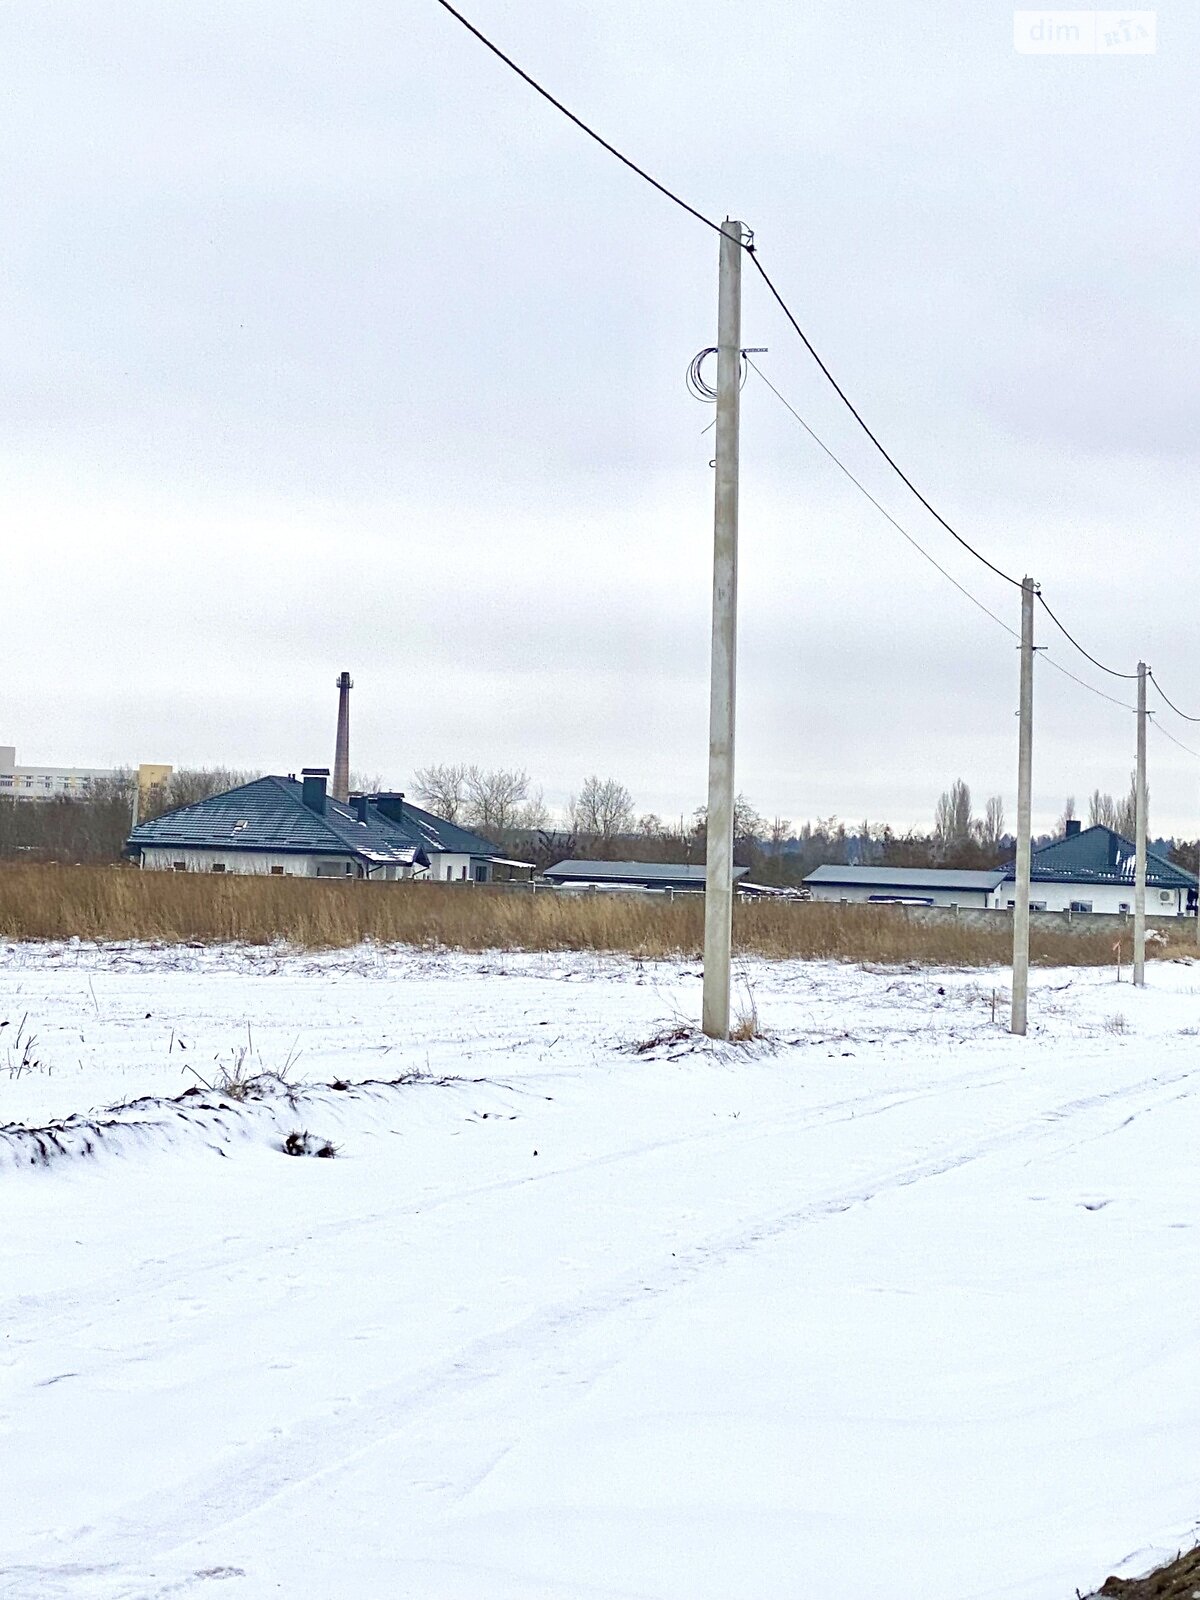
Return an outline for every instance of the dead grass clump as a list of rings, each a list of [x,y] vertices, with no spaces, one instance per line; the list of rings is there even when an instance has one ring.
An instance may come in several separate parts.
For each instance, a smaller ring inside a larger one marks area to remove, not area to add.
[[[1122,1600],[1190,1600],[1200,1589],[1200,1547],[1197,1547],[1141,1579],[1126,1579],[1110,1576],[1096,1593],[1097,1597],[1118,1597]]]
[[[283,1152],[291,1156],[309,1156],[326,1159],[334,1158],[338,1153],[338,1147],[328,1140],[319,1140],[306,1131],[294,1130],[287,1135],[282,1146]]]
[[[761,1038],[763,1035],[755,1003],[751,1000],[746,1007],[738,1012],[730,1028],[729,1036],[730,1042],[746,1042]]]
[[[156,941],[168,943],[276,943],[307,949],[345,948],[365,941],[470,950],[592,950],[625,952],[641,958],[698,957],[703,945],[703,896],[573,895],[490,886],[316,881],[312,879],[143,872],[133,868],[20,866],[0,867],[0,938],[15,940]],[[1006,927],[950,917],[925,919],[901,907],[760,901],[737,904],[734,927],[736,948],[743,955],[811,958],[879,965],[999,966],[1011,960],[1011,935]],[[1111,934],[1034,929],[1031,959],[1038,965],[1105,965],[1113,962]],[[1172,958],[1186,941],[1187,953],[1195,953],[1194,934],[1184,941],[1180,938],[1147,954]]]

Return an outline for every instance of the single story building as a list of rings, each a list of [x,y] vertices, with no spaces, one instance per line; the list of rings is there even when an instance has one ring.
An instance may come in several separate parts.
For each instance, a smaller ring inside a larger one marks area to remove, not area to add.
[[[1002,868],[987,870],[943,868],[919,868],[822,865],[804,879],[814,901],[987,908],[995,905],[995,894],[1005,875]]]
[[[137,825],[126,841],[125,854],[147,870],[367,879],[385,881],[419,877],[478,883],[489,882],[494,864],[510,865],[486,839],[412,806],[401,793],[356,794],[344,805],[328,795],[328,769],[306,769],[300,777],[268,776]]]
[[[1031,854],[1031,909],[1124,914],[1133,913],[1135,844],[1104,825],[1085,828],[1076,820],[1068,822],[1065,838],[1035,850]],[[1148,916],[1183,916],[1196,908],[1197,877],[1152,851],[1147,851],[1146,908]],[[1003,908],[1012,909],[1015,862],[1004,868],[1004,879],[995,902]]]
[[[544,875],[547,880],[561,887],[607,890],[639,890],[645,892],[703,892],[706,885],[706,868],[704,864],[686,865],[674,863],[624,862],[586,860],[569,860],[548,868]],[[733,872],[735,885],[749,870],[745,867],[734,867]]]

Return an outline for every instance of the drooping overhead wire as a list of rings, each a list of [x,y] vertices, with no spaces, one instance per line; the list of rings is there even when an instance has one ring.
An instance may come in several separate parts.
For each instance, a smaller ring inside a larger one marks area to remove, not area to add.
[[[1122,672],[1108,666],[1100,661],[1082,646],[1066,628],[1039,592],[1039,600],[1048,617],[1073,647],[1090,662],[1100,670],[1113,677],[1129,681],[1136,681],[1139,673]]]
[[[885,508],[830,448],[775,386],[758,365],[746,355],[746,362],[823,452],[909,544],[957,590],[1001,628],[1019,641],[1021,635],[1006,623],[947,571]]]
[[[776,302],[833,389],[880,454],[920,502],[963,548],[997,576],[1019,590],[1022,581],[1003,571],[965,538],[937,511],[900,467],[868,425],[818,353],[758,258],[754,245],[750,244],[746,249],[753,263]]]
[[[1200,760],[1200,753],[1185,744],[1161,725],[1151,716],[1149,720],[1151,727],[1161,735],[1186,753]]]
[[[820,449],[905,540],[915,550],[966,599],[1013,639],[1020,640],[1020,633],[1008,624],[942,566],[932,555],[875,497],[815,431],[775,385],[758,364],[746,355],[747,365],[751,368]],[[1136,707],[1112,695],[1081,678],[1040,647],[1034,659],[1062,674],[1084,690],[1125,711],[1136,714]]]
[[[1162,689],[1152,670],[1147,674],[1153,682],[1158,693],[1167,706],[1177,715],[1187,722],[1194,723],[1200,723],[1200,717],[1190,715],[1178,708]]]
[[[721,235],[721,225],[688,203],[615,147],[546,89],[487,37],[447,0],[437,0],[438,4],[525,82],[594,141],[677,206],[710,229]]]
[[[832,388],[872,444],[914,496],[959,545],[996,576],[1017,589],[1022,588],[1021,581],[995,564],[943,517],[915,485],[875,434],[819,354],[762,264],[752,237],[739,240],[774,300]],[[721,224],[704,214],[618,149],[522,68],[447,0],[436,0],[441,7],[524,82],[603,149],[683,211],[721,237],[727,237]],[[1084,648],[1061,622],[1038,590],[1038,598],[1048,616],[1071,646],[1095,667],[1110,676],[1129,681],[1138,676],[1111,668]],[[872,501],[914,547],[975,604],[1008,631],[1013,631],[942,568],[876,501]],[[695,375],[697,398],[709,398],[698,366],[707,352],[702,352],[689,367],[689,387]],[[1085,683],[1055,661],[1049,663],[1087,689],[1120,705],[1125,704]],[[868,498],[873,498],[814,433],[813,438]],[[1200,717],[1191,717],[1174,706],[1156,683],[1157,690],[1169,707],[1186,720],[1200,723]]]

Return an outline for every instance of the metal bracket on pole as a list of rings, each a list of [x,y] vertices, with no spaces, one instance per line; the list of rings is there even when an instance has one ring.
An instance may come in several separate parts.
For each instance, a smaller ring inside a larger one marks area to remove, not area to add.
[[[714,523],[713,593],[702,1026],[706,1035],[726,1040],[729,1036],[733,892],[734,739],[735,725],[739,429],[740,425],[741,311],[741,264],[745,232],[740,221],[725,220],[720,243]]]

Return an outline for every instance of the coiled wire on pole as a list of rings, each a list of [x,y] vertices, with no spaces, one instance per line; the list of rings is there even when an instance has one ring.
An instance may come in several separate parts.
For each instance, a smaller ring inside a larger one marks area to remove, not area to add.
[[[715,403],[718,391],[705,379],[703,372],[703,364],[707,358],[718,354],[717,347],[707,347],[697,353],[692,359],[687,369],[686,380],[687,388],[692,397],[702,402]],[[741,352],[739,358],[739,389],[744,387],[747,380],[747,366],[745,358],[745,352]]]

